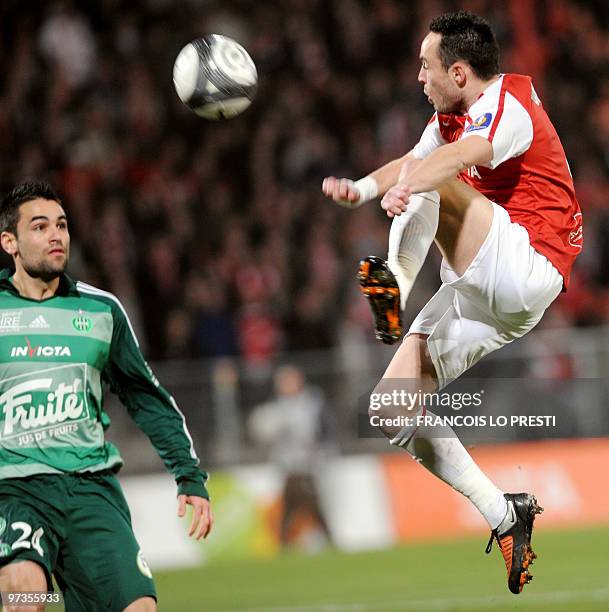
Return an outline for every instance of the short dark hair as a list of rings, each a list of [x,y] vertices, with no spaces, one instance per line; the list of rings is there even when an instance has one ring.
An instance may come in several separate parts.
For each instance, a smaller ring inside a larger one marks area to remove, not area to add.
[[[475,74],[482,79],[489,79],[499,73],[499,47],[494,33],[489,23],[483,18],[466,11],[460,11],[456,13],[446,13],[432,20],[429,27],[431,32],[438,33],[442,36],[439,47],[439,54],[443,66],[447,71],[454,62],[461,60],[468,62]]]
[[[22,204],[33,200],[39,198],[51,201],[55,201],[61,204],[61,201],[56,193],[48,183],[41,181],[27,181],[15,187],[3,197],[0,206],[0,231],[6,231],[17,235],[17,226],[19,219],[19,209]]]

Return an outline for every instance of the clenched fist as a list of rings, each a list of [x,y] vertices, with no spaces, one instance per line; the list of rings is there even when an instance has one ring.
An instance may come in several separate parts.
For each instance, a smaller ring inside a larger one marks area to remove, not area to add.
[[[363,202],[360,202],[360,192],[354,185],[354,181],[346,178],[337,178],[332,176],[324,178],[322,185],[322,190],[325,195],[346,208],[356,208]]]

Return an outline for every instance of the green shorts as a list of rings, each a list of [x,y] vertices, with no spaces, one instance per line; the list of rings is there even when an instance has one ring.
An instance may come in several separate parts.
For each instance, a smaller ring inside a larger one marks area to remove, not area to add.
[[[130,513],[118,480],[114,474],[108,471],[97,473],[35,476],[0,480],[0,567],[11,562],[29,560],[39,563],[45,570],[49,590],[52,590],[51,575],[55,576],[58,585],[64,594],[66,612],[121,611],[130,603],[141,597],[156,597],[153,576],[142,556],[132,529]]]

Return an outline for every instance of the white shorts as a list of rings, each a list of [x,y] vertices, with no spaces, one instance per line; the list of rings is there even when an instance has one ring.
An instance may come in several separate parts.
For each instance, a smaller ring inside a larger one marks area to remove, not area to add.
[[[440,390],[488,354],[523,336],[539,322],[545,310],[562,291],[563,278],[549,260],[531,246],[528,232],[521,226],[512,222],[506,210],[493,203],[493,221],[488,235],[475,258],[461,277],[443,260],[440,273],[443,284],[414,320],[408,332],[428,335],[428,348],[435,367]]]

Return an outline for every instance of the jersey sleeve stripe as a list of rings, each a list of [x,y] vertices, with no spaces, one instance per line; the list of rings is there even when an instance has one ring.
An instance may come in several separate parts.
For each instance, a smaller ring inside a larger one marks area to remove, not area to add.
[[[82,282],[83,281],[77,281],[77,290],[81,292],[108,298],[115,302],[119,307],[124,315],[133,338],[136,345],[139,349],[139,342],[135,333],[128,315],[120,300],[113,294]]]
[[[489,134],[489,142],[493,143],[492,142],[495,133],[501,120],[504,108],[506,91],[505,80],[502,84],[499,100],[497,114],[496,116]]]
[[[139,343],[127,313],[121,302],[114,294],[97,288],[81,281],[77,281],[77,287],[78,291],[92,295],[109,298],[117,304],[123,313],[127,322],[131,334],[137,347],[139,348]],[[199,465],[199,460],[197,456],[192,438],[186,424],[184,415],[178,406],[173,396],[168,393],[171,405],[181,418],[184,433],[189,441],[190,449],[189,449],[191,457],[197,461],[197,465]]]
[[[190,445],[190,454],[192,458],[196,460],[196,464],[199,465],[200,461],[198,457],[194,448],[194,443],[186,424],[185,417],[174,398],[170,394],[170,402],[175,411],[178,413],[181,418],[182,422],[183,428],[184,433],[189,441]]]

